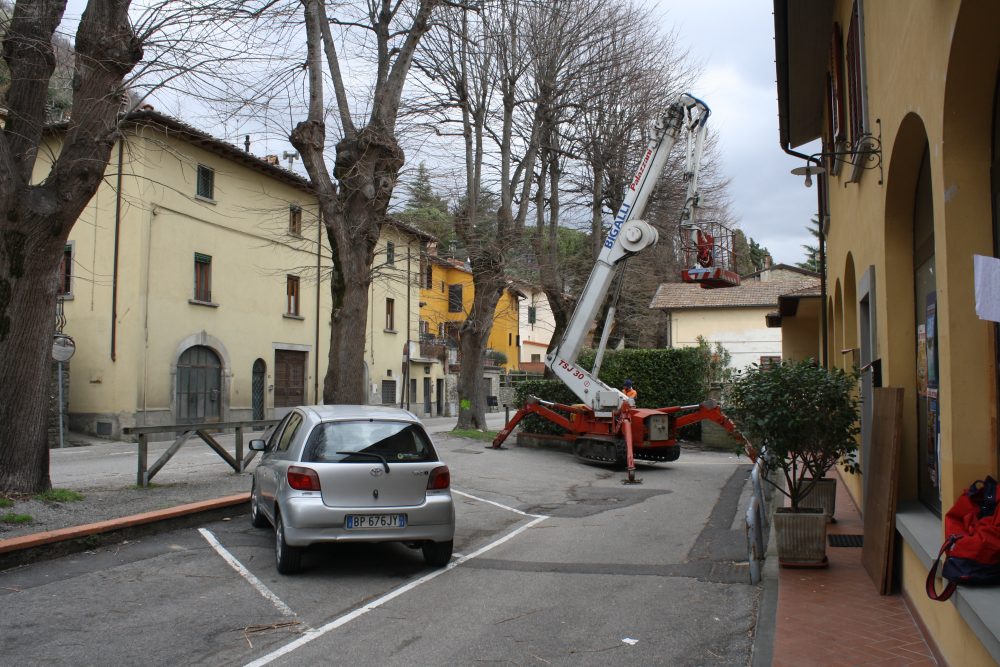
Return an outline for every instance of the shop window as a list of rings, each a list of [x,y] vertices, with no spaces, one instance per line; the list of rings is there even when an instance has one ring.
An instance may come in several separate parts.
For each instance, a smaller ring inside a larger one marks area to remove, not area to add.
[[[993,208],[993,234],[994,256],[1000,257],[1000,74],[995,88],[994,105],[993,140],[991,175],[991,189]],[[998,396],[1000,396],[1000,325],[994,325],[994,338],[996,347],[994,353],[994,368],[998,385]],[[1000,442],[998,442],[997,453],[1000,458]],[[1000,404],[997,411],[1000,412]]]
[[[918,499],[939,516],[941,511],[940,485],[940,425],[941,403],[939,392],[938,328],[935,253],[935,240],[929,150],[925,147],[915,194],[913,229],[913,249],[915,316],[915,328],[917,339],[917,382],[916,401],[918,430],[917,445],[917,463]]]

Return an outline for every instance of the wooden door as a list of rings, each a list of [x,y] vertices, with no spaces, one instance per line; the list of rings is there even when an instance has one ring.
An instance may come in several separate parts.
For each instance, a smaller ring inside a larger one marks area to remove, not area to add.
[[[307,353],[298,351],[275,350],[274,377],[274,408],[294,407],[305,404],[305,389]]]

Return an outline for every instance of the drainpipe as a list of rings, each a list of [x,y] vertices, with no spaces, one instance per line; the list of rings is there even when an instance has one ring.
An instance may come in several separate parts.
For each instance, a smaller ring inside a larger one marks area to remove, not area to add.
[[[819,224],[819,235],[821,306],[821,362],[824,368],[829,368],[828,357],[827,277],[825,251],[825,225],[827,216],[826,207],[826,200],[827,174],[825,169],[817,175],[817,209]],[[786,145],[782,145],[781,149],[787,154],[813,163],[818,167],[824,167],[818,158],[800,153],[790,148]]]
[[[112,300],[111,310],[110,355],[112,362],[116,362],[116,337],[117,305],[120,227],[121,219],[121,213],[123,172],[123,152],[124,134],[118,140],[118,170],[116,182],[115,215],[115,225],[113,259]]]
[[[321,304],[322,282],[321,266],[323,219],[322,209],[320,206],[317,211],[317,252],[316,250],[317,291],[315,309],[315,332],[314,336],[315,342],[314,365],[314,400],[315,404],[322,404],[319,392],[319,363],[320,349],[319,345],[320,341],[320,320]],[[247,138],[249,140],[249,134]]]

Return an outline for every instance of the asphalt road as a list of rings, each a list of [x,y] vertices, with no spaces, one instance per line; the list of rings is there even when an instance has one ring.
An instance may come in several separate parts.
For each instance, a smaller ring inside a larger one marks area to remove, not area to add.
[[[285,578],[274,571],[272,530],[251,528],[247,515],[0,573],[0,598],[7,612],[0,616],[0,652],[4,664],[283,665],[326,664],[387,665],[748,665],[751,655],[759,587],[748,585],[742,516],[746,506],[748,465],[727,453],[687,450],[677,462],[640,468],[641,486],[622,486],[623,473],[578,462],[561,452],[516,448],[493,452],[478,442],[442,436],[434,438],[451,469],[458,514],[455,561],[445,570],[425,567],[420,553],[395,544],[317,547],[306,553],[303,574]]]

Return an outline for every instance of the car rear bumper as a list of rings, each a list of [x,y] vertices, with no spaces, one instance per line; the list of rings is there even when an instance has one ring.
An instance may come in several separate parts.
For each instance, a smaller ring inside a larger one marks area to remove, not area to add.
[[[325,505],[320,497],[295,497],[286,499],[281,505],[286,541],[290,546],[306,546],[310,544],[325,542],[350,542],[415,541],[430,540],[439,542],[452,540],[455,532],[454,504],[450,494],[428,494],[424,503],[415,506],[393,507],[332,508]],[[406,528],[366,529],[346,529],[346,516],[363,514],[407,514]]]

